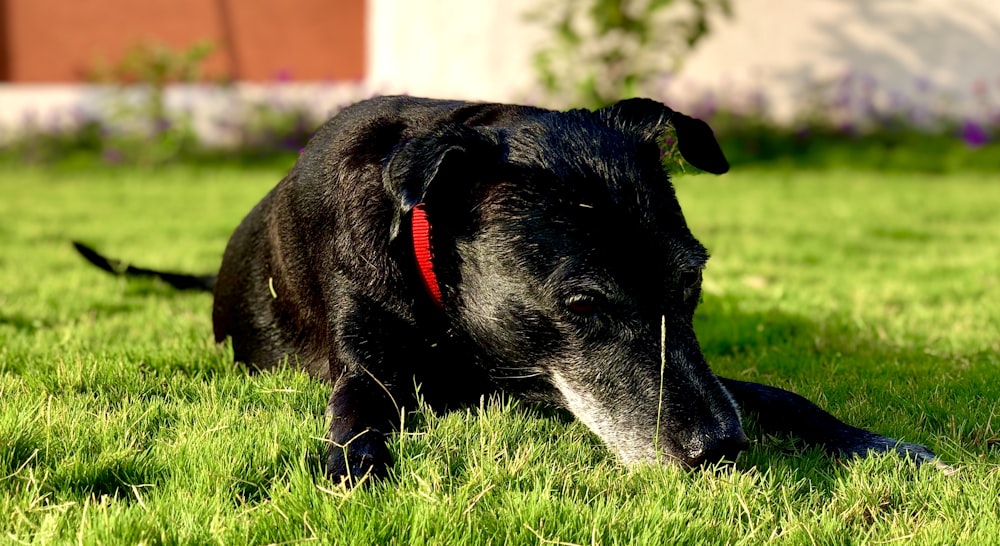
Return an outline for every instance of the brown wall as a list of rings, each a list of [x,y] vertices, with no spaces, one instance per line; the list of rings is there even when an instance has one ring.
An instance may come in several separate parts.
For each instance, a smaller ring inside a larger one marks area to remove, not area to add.
[[[245,81],[270,81],[278,78],[300,80],[355,80],[364,77],[365,0],[0,0],[0,80],[15,82],[71,82],[83,80],[97,62],[114,63],[131,46],[142,41],[164,43],[176,48],[184,48],[206,39],[214,43],[215,51],[204,65],[209,76],[226,76]]]

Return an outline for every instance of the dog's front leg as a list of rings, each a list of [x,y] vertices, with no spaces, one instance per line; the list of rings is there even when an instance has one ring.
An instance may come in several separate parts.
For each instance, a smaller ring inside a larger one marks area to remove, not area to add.
[[[864,456],[871,452],[893,451],[920,464],[931,462],[938,466],[944,466],[929,449],[921,445],[903,442],[846,424],[820,408],[805,398],[789,391],[760,384],[719,378],[733,397],[744,413],[752,416],[761,434],[789,435],[802,439],[807,445],[823,447],[829,453],[840,456]]]
[[[366,476],[379,477],[385,475],[393,460],[386,444],[388,435],[398,428],[404,406],[412,409],[414,396],[412,365],[420,356],[411,327],[389,312],[376,305],[353,301],[341,307],[342,312],[332,328],[333,347],[330,359],[333,389],[326,412],[332,418],[327,438],[329,444],[327,472],[335,480],[346,479],[349,485],[355,485]]]
[[[366,476],[383,477],[392,463],[392,458],[386,444],[388,434],[395,429],[401,415],[395,409],[398,402],[392,391],[395,383],[361,372],[361,376],[354,373],[344,375],[336,382],[328,404],[327,412],[332,418],[327,436],[328,448],[327,473],[333,480],[346,480],[349,485],[355,485]]]

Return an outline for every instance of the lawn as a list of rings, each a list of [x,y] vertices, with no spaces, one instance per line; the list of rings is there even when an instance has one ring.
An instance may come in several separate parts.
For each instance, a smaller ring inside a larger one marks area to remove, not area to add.
[[[216,268],[231,229],[282,174],[274,169],[175,167],[158,170],[100,169],[18,169],[8,166],[0,171],[0,515],[0,541],[175,544],[205,543],[498,544],[892,543],[995,543],[1000,535],[1000,217],[1000,183],[988,174],[925,175],[844,171],[749,170],[720,177],[679,177],[677,190],[692,230],[712,252],[696,326],[707,357],[718,374],[794,389],[853,424],[928,446],[960,471],[951,476],[890,457],[838,461],[782,438],[759,438],[734,467],[688,473],[671,467],[623,468],[582,425],[557,412],[505,399],[483,401],[481,407],[444,415],[416,410],[390,444],[398,461],[390,479],[348,491],[322,477],[325,386],[291,370],[251,376],[231,363],[231,349],[212,343],[209,294],[179,293],[154,282],[124,282],[87,266],[68,243],[77,238],[145,266],[205,273]]]

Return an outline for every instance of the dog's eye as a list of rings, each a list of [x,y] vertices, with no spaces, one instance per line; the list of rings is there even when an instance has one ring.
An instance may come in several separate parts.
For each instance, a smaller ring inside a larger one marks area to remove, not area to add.
[[[592,316],[602,314],[606,309],[606,299],[601,296],[594,294],[578,294],[567,299],[566,303],[566,307],[571,313],[582,316]]]
[[[681,274],[681,282],[683,289],[683,296],[686,301],[700,292],[700,288],[702,281],[702,273],[701,269],[696,271],[686,271]]]

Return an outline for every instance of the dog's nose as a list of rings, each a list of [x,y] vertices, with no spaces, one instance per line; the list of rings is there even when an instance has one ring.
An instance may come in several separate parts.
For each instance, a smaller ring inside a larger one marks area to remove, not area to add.
[[[689,453],[685,461],[688,467],[693,469],[698,467],[716,464],[721,462],[734,463],[739,454],[749,446],[749,438],[740,430],[738,434],[725,436],[706,443],[704,447]]]

